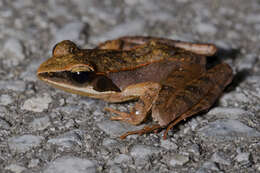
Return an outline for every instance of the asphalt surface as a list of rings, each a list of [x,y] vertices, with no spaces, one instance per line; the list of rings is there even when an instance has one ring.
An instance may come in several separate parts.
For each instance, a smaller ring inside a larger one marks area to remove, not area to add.
[[[247,1],[241,0],[218,0],[206,1],[178,0],[174,1],[168,0],[108,0],[104,1],[90,0],[53,1],[27,0],[0,0],[0,173],[27,173],[39,172],[48,173],[61,172],[68,173],[103,172],[194,172],[198,173],[225,172],[231,173],[244,172],[260,172],[260,63],[259,59],[260,47],[260,2],[256,0]],[[187,41],[212,43],[216,44],[219,50],[216,56],[209,58],[208,62],[209,67],[222,61],[231,65],[235,76],[233,82],[225,91],[222,96],[209,112],[190,118],[176,126],[169,134],[167,140],[162,139],[163,131],[156,134],[149,134],[141,136],[133,135],[124,140],[120,140],[118,136],[127,131],[141,128],[149,122],[136,127],[123,123],[108,120],[111,115],[104,111],[104,107],[110,107],[126,111],[135,104],[131,102],[120,104],[109,104],[101,100],[97,100],[71,94],[53,88],[38,80],[36,76],[37,67],[51,55],[52,47],[59,41],[68,39],[74,41],[83,48],[91,48],[103,41],[127,35],[155,36]]]

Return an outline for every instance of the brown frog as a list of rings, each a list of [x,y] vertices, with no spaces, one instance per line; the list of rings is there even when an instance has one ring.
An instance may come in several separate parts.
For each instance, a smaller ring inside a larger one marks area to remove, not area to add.
[[[131,134],[142,134],[154,131],[163,128],[167,128],[164,134],[164,138],[166,138],[168,130],[182,120],[206,110],[210,108],[222,93],[225,87],[232,81],[233,76],[231,67],[224,63],[217,65],[210,69],[206,69],[206,56],[212,56],[217,50],[215,46],[211,44],[201,44],[184,42],[161,38],[151,37],[133,36],[135,37],[122,37],[115,40],[110,40],[103,43],[94,49],[79,49],[73,42],[66,40],[59,43],[53,48],[53,56],[49,59],[40,65],[37,75],[40,79],[56,87],[64,90],[73,93],[100,99],[110,102],[122,102],[135,99],[137,102],[130,113],[122,112],[109,108],[107,110],[118,115],[111,117],[111,120],[120,120],[135,125],[142,123],[147,117],[151,113],[153,119],[156,123],[150,126],[145,126],[142,130],[128,132],[121,136],[122,139]]]

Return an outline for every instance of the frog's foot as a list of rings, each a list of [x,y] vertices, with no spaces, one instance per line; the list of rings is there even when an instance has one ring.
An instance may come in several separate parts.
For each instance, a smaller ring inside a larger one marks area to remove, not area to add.
[[[110,108],[105,108],[105,111],[108,111],[118,115],[116,116],[114,116],[109,119],[114,120],[116,120],[126,122],[133,125],[137,125],[141,123],[144,119],[146,116],[145,114],[143,115],[138,114],[138,111],[133,111],[133,110],[129,113],[123,112]]]
[[[126,132],[126,133],[120,136],[121,139],[125,139],[127,136],[135,134],[141,135],[146,134],[152,132],[156,132],[157,130],[163,128],[158,124],[154,124],[156,125],[146,126],[142,129],[139,130]]]

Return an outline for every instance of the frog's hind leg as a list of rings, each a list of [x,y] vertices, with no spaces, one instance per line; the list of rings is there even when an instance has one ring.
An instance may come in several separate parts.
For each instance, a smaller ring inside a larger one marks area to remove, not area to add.
[[[186,119],[201,112],[206,111],[213,105],[216,100],[220,95],[222,91],[221,91],[219,87],[214,87],[214,89],[209,92],[199,103],[186,112],[184,113],[168,125],[167,128],[164,133],[163,139],[166,139],[167,137],[168,131],[181,121]]]
[[[162,138],[166,139],[168,131],[177,124],[181,121],[187,119],[187,118],[204,111],[207,111],[214,103],[219,97],[224,89],[231,81],[233,77],[232,73],[232,69],[227,64],[223,63],[212,68],[208,73],[214,73],[219,72],[219,77],[210,80],[214,80],[215,82],[215,86],[195,105],[169,124],[165,132],[164,133],[164,137]]]

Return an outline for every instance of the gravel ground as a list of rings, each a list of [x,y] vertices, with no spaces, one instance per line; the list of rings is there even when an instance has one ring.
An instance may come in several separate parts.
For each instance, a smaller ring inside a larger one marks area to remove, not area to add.
[[[241,172],[260,172],[260,63],[259,59],[260,47],[260,2],[256,0],[247,1],[243,0],[203,0],[199,1],[185,0],[108,0],[104,1],[92,0],[57,0],[53,1],[27,0],[0,0],[0,152],[0,172],[25,173],[29,172],[58,173],[107,172],[113,173],[130,172],[193,172],[199,173],[222,172],[234,173]],[[191,118],[177,126],[170,132],[167,140],[162,140],[162,133],[139,136],[135,135],[129,137],[125,140],[121,140],[117,137],[126,131],[142,127],[135,127],[119,122],[109,121],[110,114],[103,110],[107,106],[126,111],[134,103],[116,104],[109,104],[103,101],[70,94],[53,88],[39,81],[35,75],[37,67],[50,56],[53,45],[59,41],[66,39],[72,40],[84,48],[90,48],[103,41],[125,35],[149,35],[189,41],[216,43],[220,50],[215,59],[209,61],[213,64],[220,61],[224,61],[232,66],[235,76],[233,83],[227,89],[219,101],[208,113],[199,115]]]

